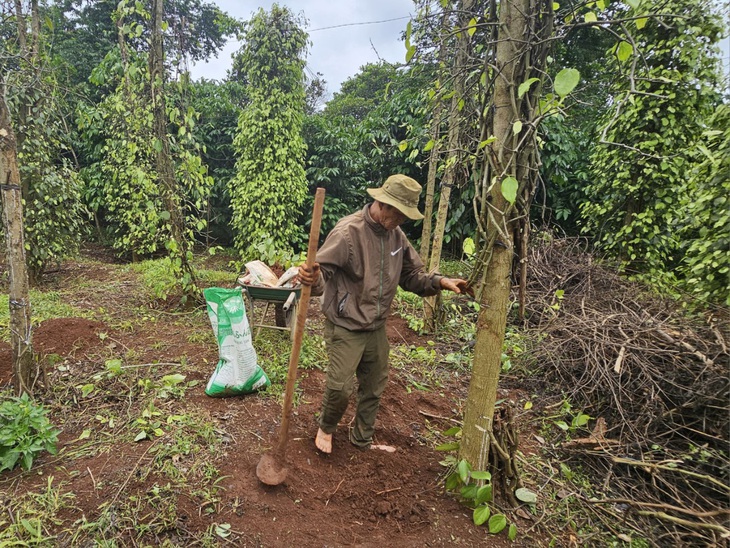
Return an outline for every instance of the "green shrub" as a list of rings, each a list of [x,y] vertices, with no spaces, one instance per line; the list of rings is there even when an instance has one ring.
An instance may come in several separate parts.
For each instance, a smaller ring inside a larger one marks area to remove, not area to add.
[[[19,461],[25,471],[31,468],[33,461],[40,452],[45,450],[52,454],[58,453],[56,447],[59,431],[54,429],[46,416],[46,411],[43,406],[34,402],[26,393],[19,397],[9,397],[0,404],[0,473],[4,470],[12,470]]]

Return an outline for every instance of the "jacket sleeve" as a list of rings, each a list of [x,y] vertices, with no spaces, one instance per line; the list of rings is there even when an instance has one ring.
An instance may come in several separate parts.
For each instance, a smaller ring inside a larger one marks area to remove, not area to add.
[[[437,273],[429,274],[425,271],[425,267],[420,257],[411,244],[405,239],[403,263],[399,284],[402,288],[423,297],[435,295],[441,291],[440,281],[443,276]]]
[[[350,257],[352,250],[347,231],[336,226],[330,233],[322,246],[317,253],[316,260],[320,265],[320,276],[316,283],[312,286],[312,296],[319,296],[323,294],[326,282],[330,280],[337,269],[346,269],[350,261]]]

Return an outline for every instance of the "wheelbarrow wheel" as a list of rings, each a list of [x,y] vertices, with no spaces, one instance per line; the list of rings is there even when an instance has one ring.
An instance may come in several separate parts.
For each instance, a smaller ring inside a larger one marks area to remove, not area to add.
[[[278,327],[289,327],[288,318],[289,313],[283,309],[283,304],[275,304],[275,325]]]

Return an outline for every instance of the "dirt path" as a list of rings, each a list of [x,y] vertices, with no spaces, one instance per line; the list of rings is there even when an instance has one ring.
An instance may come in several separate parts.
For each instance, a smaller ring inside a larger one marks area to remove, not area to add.
[[[352,419],[352,404],[335,437],[333,455],[321,455],[312,444],[324,381],[323,371],[314,367],[301,372],[287,451],[289,474],[285,485],[272,488],[259,483],[254,472],[260,456],[274,442],[281,411],[278,399],[262,394],[222,399],[207,398],[203,390],[217,359],[217,349],[204,314],[179,315],[159,309],[138,291],[139,283],[107,262],[67,263],[48,283],[63,299],[84,312],[81,316],[45,320],[34,332],[34,349],[52,357],[49,372],[55,391],[45,399],[53,422],[61,429],[58,457],[43,454],[30,472],[17,471],[0,475],[0,491],[5,499],[43,490],[50,476],[61,492],[74,494],[56,513],[55,523],[45,524],[53,546],[113,538],[125,545],[147,544],[204,545],[204,540],[239,546],[535,546],[535,538],[518,539],[514,544],[473,525],[470,510],[443,492],[444,454],[434,450],[437,433],[452,426],[460,414],[468,377],[456,376],[429,391],[416,389],[407,370],[393,368],[376,427],[377,442],[398,446],[397,453],[358,450],[345,441],[347,425]],[[185,374],[186,382],[197,381],[180,399],[160,397],[159,387],[152,409],[160,413],[162,436],[137,442],[131,441],[148,393],[142,383],[176,373]],[[395,315],[387,326],[392,347],[428,344]],[[10,347],[0,342],[0,384],[10,381]],[[111,359],[124,365],[124,375],[114,378],[106,372]],[[310,337],[321,327],[318,308],[313,300]],[[96,386],[90,396],[82,397],[81,383]],[[212,455],[204,439],[216,439]],[[520,529],[528,529],[529,521],[517,522]],[[78,532],[91,522],[88,533]]]

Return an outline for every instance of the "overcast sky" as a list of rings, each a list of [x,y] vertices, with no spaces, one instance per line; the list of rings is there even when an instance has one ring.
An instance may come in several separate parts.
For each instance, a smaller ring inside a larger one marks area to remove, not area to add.
[[[343,81],[357,73],[362,65],[382,59],[391,62],[405,62],[405,45],[400,39],[413,10],[413,0],[280,0],[278,4],[287,6],[296,14],[303,13],[308,22],[307,30],[312,43],[307,60],[307,70],[310,76],[318,72],[322,74],[327,83],[329,95],[337,91]],[[231,66],[231,54],[240,48],[240,43],[231,40],[216,59],[199,63],[190,68],[194,79],[202,78],[222,80]],[[268,11],[274,2],[258,0],[209,0],[233,17],[247,21],[261,7]]]

